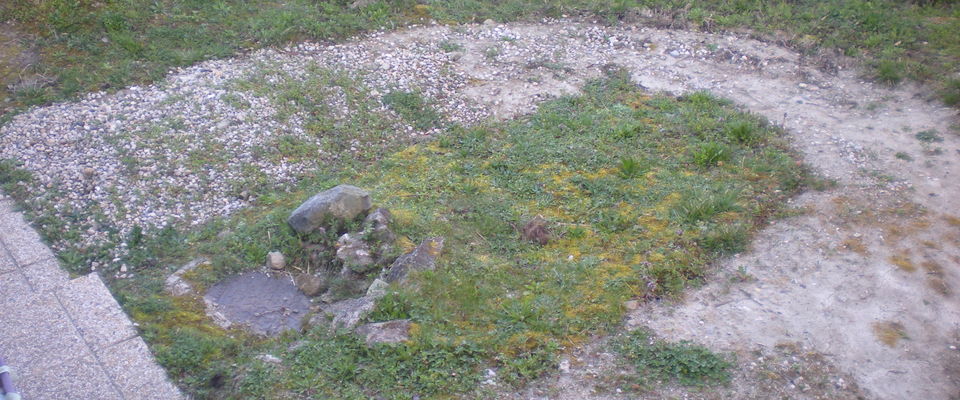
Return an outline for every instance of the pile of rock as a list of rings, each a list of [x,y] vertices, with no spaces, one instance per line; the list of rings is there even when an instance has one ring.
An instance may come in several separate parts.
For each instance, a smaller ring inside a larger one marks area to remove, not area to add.
[[[386,208],[374,208],[369,193],[355,186],[340,185],[315,195],[294,210],[288,219],[289,225],[305,239],[304,249],[307,255],[308,270],[293,277],[297,286],[306,296],[317,297],[319,313],[310,320],[310,324],[329,323],[336,329],[353,329],[374,308],[376,300],[384,296],[390,283],[404,284],[409,273],[420,270],[433,270],[436,266],[436,260],[443,248],[444,238],[427,238],[411,252],[401,255],[395,244],[396,236],[390,228],[391,214]],[[397,320],[365,325],[357,328],[357,332],[367,337],[368,342],[400,341],[410,321]],[[363,216],[363,222],[360,228],[349,229],[352,223]],[[275,259],[272,255],[268,263],[275,265]]]

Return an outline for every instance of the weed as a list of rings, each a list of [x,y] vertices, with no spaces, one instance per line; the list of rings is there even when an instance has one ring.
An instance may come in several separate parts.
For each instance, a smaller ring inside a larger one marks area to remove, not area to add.
[[[704,249],[726,255],[744,251],[749,242],[750,234],[749,230],[740,225],[720,224],[710,229],[702,238],[700,244]]]
[[[672,210],[672,216],[680,222],[691,224],[703,221],[706,221],[723,212],[736,210],[739,208],[736,202],[737,197],[737,193],[732,191],[724,191],[720,192],[710,191],[695,191],[686,195]]]
[[[844,240],[841,244],[842,248],[846,250],[851,251],[863,255],[867,255],[869,250],[861,237],[851,237]]]
[[[926,130],[919,132],[915,134],[915,138],[920,141],[926,143],[942,142],[944,139],[939,134],[936,130],[930,129],[931,130]]]
[[[14,160],[0,159],[0,188],[9,195],[15,198],[25,198],[26,194],[27,186],[33,179],[32,174],[21,167],[20,163]]]
[[[955,106],[960,105],[960,78],[954,78],[947,81],[944,86],[940,91],[941,98],[945,104],[951,106]]]
[[[724,145],[716,142],[708,142],[699,145],[693,153],[693,163],[703,168],[708,168],[720,165],[730,159],[730,149]]]
[[[899,62],[891,60],[882,60],[877,63],[875,73],[875,78],[880,81],[887,84],[898,84],[903,78],[902,72],[904,68],[903,64]]]
[[[704,386],[714,384],[724,384],[730,382],[730,370],[733,366],[732,355],[722,355],[714,353],[704,347],[685,341],[672,343],[657,339],[646,329],[638,329],[628,334],[615,344],[615,349],[625,358],[633,364],[640,376],[641,382],[646,383],[661,380],[674,380],[681,385],[690,386]]]
[[[902,160],[909,162],[913,160],[912,156],[905,152],[897,152],[895,155],[896,158]]]
[[[633,178],[641,175],[647,170],[646,166],[641,162],[633,158],[622,158],[618,165],[618,172],[619,176],[625,179]]]
[[[439,46],[441,50],[447,53],[463,51],[464,47],[462,44],[447,40],[439,42]]]
[[[495,61],[499,57],[502,52],[502,47],[499,45],[493,45],[488,47],[483,50],[483,54],[486,59],[490,61]]]
[[[755,143],[759,139],[756,134],[756,129],[754,125],[745,121],[736,121],[728,124],[725,128],[724,132],[726,136],[734,141],[742,144],[751,145]]]

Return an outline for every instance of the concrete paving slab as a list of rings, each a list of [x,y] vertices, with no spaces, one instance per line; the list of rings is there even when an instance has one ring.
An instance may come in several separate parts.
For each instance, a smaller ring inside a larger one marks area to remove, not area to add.
[[[37,400],[89,399],[106,400],[124,400],[119,392],[112,384],[107,374],[92,357],[78,357],[47,369],[30,379],[19,378],[17,382],[21,391],[22,399]],[[130,399],[147,399],[150,397],[131,397]]]
[[[69,332],[75,329],[57,300],[52,296],[43,296],[27,291],[5,294],[0,300],[0,308],[3,322],[0,326],[0,336],[11,338],[17,338],[23,336],[37,336],[37,334],[43,333],[45,329],[57,332]]]
[[[92,355],[83,339],[71,328],[66,329],[60,324],[37,324],[32,326],[30,334],[17,337],[0,337],[0,345],[9,364],[16,367],[20,372],[21,377],[17,380],[23,380],[23,375],[33,379],[45,370],[62,363],[66,359]]]
[[[41,260],[25,266],[21,266],[20,270],[35,291],[46,292],[69,283],[69,276],[59,265],[56,259],[50,258]]]
[[[153,356],[148,347],[140,337],[135,338],[118,343],[98,351],[97,355],[107,373],[117,385],[123,396],[127,399],[160,399],[171,400],[184,398],[168,378],[165,371],[153,361]]]
[[[0,272],[0,305],[12,301],[9,299],[21,296],[24,293],[30,293],[30,288],[24,276],[17,270]],[[7,311],[0,311],[5,313]],[[5,322],[7,317],[5,316]]]
[[[6,249],[0,241],[0,273],[15,270],[17,267],[11,255],[10,256]]]
[[[24,220],[22,214],[13,210],[11,205],[4,203],[0,203],[0,241],[6,245],[6,248],[16,261],[21,265],[26,265],[40,260],[55,257],[50,250],[42,241],[38,233],[31,228]]]
[[[138,333],[132,323],[111,294],[97,274],[93,273],[86,276],[72,280],[66,285],[58,289],[55,293],[80,331],[85,340],[96,350],[136,336]]]

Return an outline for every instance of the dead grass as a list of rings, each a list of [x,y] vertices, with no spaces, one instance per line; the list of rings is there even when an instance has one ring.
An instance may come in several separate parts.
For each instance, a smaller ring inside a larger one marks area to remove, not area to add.
[[[869,252],[868,248],[861,237],[851,237],[841,242],[841,248],[845,250],[854,252],[858,254],[866,256]]]
[[[908,338],[906,334],[905,328],[901,323],[892,321],[881,321],[873,324],[872,327],[875,335],[880,342],[892,348],[896,346],[899,340]]]
[[[943,215],[943,220],[949,224],[951,226],[956,227],[960,227],[960,218],[950,215]]]
[[[900,250],[898,253],[890,257],[889,261],[896,266],[901,269],[908,272],[912,272],[916,271],[916,267],[913,263],[911,259],[907,250]]]

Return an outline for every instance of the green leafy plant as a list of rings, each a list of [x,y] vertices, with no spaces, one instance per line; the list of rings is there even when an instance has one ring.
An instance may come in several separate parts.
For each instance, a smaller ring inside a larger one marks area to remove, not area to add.
[[[724,132],[727,137],[735,142],[748,145],[754,144],[759,139],[756,133],[756,129],[754,125],[745,121],[736,121],[728,124],[725,128]]]

